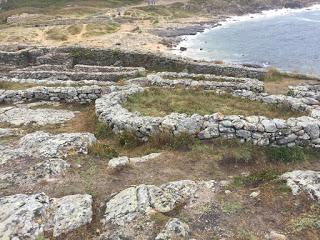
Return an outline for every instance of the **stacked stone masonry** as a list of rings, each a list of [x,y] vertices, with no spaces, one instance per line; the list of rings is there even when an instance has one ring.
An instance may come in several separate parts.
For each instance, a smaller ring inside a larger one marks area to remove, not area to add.
[[[101,97],[102,95],[108,89],[104,89],[99,86],[85,86],[81,87],[56,87],[58,88],[50,87],[38,87],[22,90],[0,90],[0,103],[11,103],[23,101],[23,102],[40,101],[58,101],[70,103],[89,103]]]
[[[191,134],[196,135],[201,139],[210,139],[220,137],[231,139],[237,138],[242,141],[264,146],[268,145],[279,146],[286,146],[291,147],[296,145],[303,146],[320,147],[320,120],[310,116],[306,116],[295,118],[289,118],[288,120],[278,119],[272,119],[261,116],[253,116],[247,117],[235,115],[225,116],[219,113],[215,113],[211,115],[201,116],[196,114],[189,116],[186,114],[173,113],[164,117],[156,117],[142,116],[141,114],[130,112],[121,105],[129,95],[145,91],[143,87],[137,86],[132,86],[103,96],[96,101],[96,113],[100,121],[112,128],[114,132],[118,133],[124,131],[129,131],[133,132],[142,139],[147,140],[148,137],[161,131],[169,131],[174,134],[178,134],[184,132]]]
[[[144,66],[149,70],[155,70],[166,71],[171,70],[180,71],[187,70],[188,72],[219,75],[237,77],[244,77],[262,79],[265,74],[265,70],[263,69],[250,68],[236,65],[217,64],[206,62],[200,62],[188,59],[177,57],[167,56],[159,54],[129,51],[123,51],[111,49],[97,49],[74,47],[49,48],[47,47],[33,47],[21,46],[15,50],[16,49],[0,49],[0,64],[6,64],[20,66],[37,65],[44,64],[72,66],[78,64],[91,65],[108,66],[139,67]]]

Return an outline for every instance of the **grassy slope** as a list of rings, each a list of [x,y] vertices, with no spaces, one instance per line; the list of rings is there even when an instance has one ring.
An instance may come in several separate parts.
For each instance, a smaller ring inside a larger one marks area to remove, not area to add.
[[[142,2],[142,0],[92,0],[88,1],[78,0],[19,0],[9,0],[7,3],[2,5],[0,11],[0,23],[5,22],[7,17],[12,15],[24,13],[44,13],[44,9],[47,14],[63,14],[74,13],[75,11],[87,13],[88,12],[96,12],[102,8],[110,7],[111,8],[121,7],[122,6],[138,4]]]

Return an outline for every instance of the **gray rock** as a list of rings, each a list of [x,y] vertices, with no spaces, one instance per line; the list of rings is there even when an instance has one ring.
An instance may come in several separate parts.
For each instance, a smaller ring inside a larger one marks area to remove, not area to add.
[[[110,160],[109,159],[108,166],[109,168],[114,169],[121,169],[125,167],[130,164],[129,158],[125,156],[125,157],[114,158]]]
[[[166,213],[171,211],[182,204],[186,204],[194,198],[197,192],[202,189],[214,191],[217,185],[215,181],[203,182],[195,182],[187,180],[182,181],[172,182],[159,187],[152,185],[141,185],[134,187],[127,188],[116,195],[107,202],[104,218],[104,223],[106,224],[111,223],[120,226],[124,226],[135,219],[139,216],[147,216],[152,211],[163,213]]]
[[[56,198],[52,199],[50,207],[53,212],[52,223],[53,236],[56,237],[62,234],[62,233],[66,233],[71,231],[92,221],[92,195],[82,195],[78,194],[74,195],[67,196],[60,198]]]
[[[44,230],[46,218],[46,210],[49,205],[49,198],[45,194],[41,193],[42,194],[29,195],[31,196],[20,194],[14,195],[0,198],[0,239],[33,239],[37,236],[41,235]]]
[[[66,233],[90,222],[92,218],[92,197],[89,195],[73,195],[60,198],[51,199],[43,193],[40,194],[28,195],[19,194],[0,198],[0,239],[34,239],[38,236],[40,236],[46,231],[52,231],[55,237],[63,233]]]
[[[11,107],[5,109],[7,110],[0,109],[0,123],[6,123],[17,126],[24,125],[30,125],[30,124],[42,126],[49,124],[60,124],[66,121],[70,120],[75,116],[73,112],[66,110],[42,109],[30,109],[26,107]]]
[[[299,170],[296,171],[288,172],[282,175],[281,178],[282,179],[287,181],[287,185],[291,188],[293,194],[296,195],[300,193],[302,191],[309,193],[310,197],[315,200],[320,201],[320,173],[319,171],[315,171],[307,170],[305,171]]]
[[[159,233],[155,239],[156,240],[169,240],[184,239],[188,239],[189,231],[190,231],[189,226],[185,223],[176,218],[172,218],[174,219],[170,219],[165,226],[165,228]]]

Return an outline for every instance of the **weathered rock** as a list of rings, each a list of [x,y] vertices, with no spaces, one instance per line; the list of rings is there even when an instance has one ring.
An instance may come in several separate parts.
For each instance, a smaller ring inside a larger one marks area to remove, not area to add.
[[[127,166],[130,162],[128,157],[120,157],[118,158],[114,158],[110,160],[109,159],[108,166],[109,168],[114,169],[118,169],[118,170],[123,168]]]
[[[71,133],[59,134],[55,135],[39,131],[34,133],[28,134],[20,139],[19,143],[15,146],[4,146],[0,145],[0,164],[3,164],[12,159],[17,159],[22,157],[39,158],[55,158],[64,157],[69,155],[80,154],[87,154],[89,144],[90,145],[97,140],[92,133]]]
[[[5,197],[0,198],[0,239],[33,239],[37,236],[43,233],[45,225],[46,214],[46,210],[49,206],[49,198],[45,194],[41,193],[41,194],[30,195],[30,196],[21,194]]]
[[[28,195],[19,194],[0,198],[0,239],[34,239],[38,236],[42,235],[44,231],[53,231],[54,236],[58,236],[63,233],[66,233],[90,222],[92,218],[92,197],[89,195],[73,195],[55,199],[51,199],[43,193],[40,194]]]
[[[285,235],[278,233],[274,231],[271,231],[270,233],[266,235],[266,239],[271,240],[287,240],[287,237]]]
[[[142,163],[147,162],[154,159],[158,158],[161,154],[162,153],[152,153],[150,154],[145,156],[132,158],[129,159],[130,163],[134,164],[137,163]]]
[[[26,135],[20,141],[18,146],[26,155],[52,158],[57,157],[61,157],[74,154],[87,154],[89,144],[90,145],[97,140],[92,133],[66,133],[54,135],[40,131]]]
[[[83,195],[77,194],[79,195],[73,195],[67,196],[60,198],[55,198],[51,200],[50,205],[51,211],[53,212],[52,223],[53,236],[56,237],[62,234],[62,233],[66,233],[71,231],[79,227],[91,222],[92,218],[92,195]]]
[[[6,123],[17,126],[24,125],[28,125],[30,124],[42,126],[49,124],[59,124],[72,119],[75,116],[73,112],[66,110],[42,109],[30,109],[26,107],[8,107],[0,109],[0,123]]]
[[[189,226],[185,223],[176,218],[172,218],[174,219],[170,219],[165,226],[165,227],[157,236],[155,240],[171,240],[184,239],[188,239],[189,231],[190,231]]]
[[[282,175],[281,178],[282,179],[287,181],[287,185],[291,188],[293,194],[296,195],[300,193],[302,191],[309,193],[310,197],[315,200],[320,201],[320,172],[318,171],[307,171],[298,170],[296,171],[288,172]]]
[[[21,130],[17,129],[7,128],[0,128],[0,139],[1,137],[5,137],[18,136],[21,132]]]
[[[147,216],[151,210],[162,213],[170,212],[171,211],[180,205],[186,204],[194,198],[197,192],[203,189],[214,191],[217,184],[213,181],[205,182],[195,182],[187,180],[165,184],[159,187],[152,185],[141,185],[134,187],[127,188],[116,195],[106,203],[106,207],[104,219],[104,224],[111,223],[120,226],[124,226],[139,216]]]
[[[12,172],[2,174],[0,173],[0,189],[6,187],[10,185],[18,185],[29,184],[43,180],[49,180],[62,174],[69,168],[70,168],[70,164],[61,159],[55,158],[54,159],[50,159],[36,164],[27,169],[21,169],[18,171],[16,170]]]

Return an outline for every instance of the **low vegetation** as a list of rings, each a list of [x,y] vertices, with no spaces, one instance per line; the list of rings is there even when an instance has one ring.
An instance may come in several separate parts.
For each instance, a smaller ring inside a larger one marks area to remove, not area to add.
[[[6,81],[1,81],[0,84],[0,89],[9,90],[20,90],[34,87],[38,86],[38,85],[31,83],[18,83]]]
[[[269,67],[271,68],[268,68],[264,78],[263,80],[267,82],[268,81],[278,81],[282,80],[283,76],[279,70],[273,67]]]
[[[272,118],[287,118],[300,116],[304,114],[291,111],[288,107],[282,106],[278,106],[256,102],[231,96],[232,95],[219,95],[209,91],[174,89],[166,89],[152,88],[141,93],[130,96],[124,106],[131,111],[137,111],[148,116],[164,116],[173,112],[192,114],[196,113],[202,115],[211,114],[219,112],[228,115],[241,115],[248,116],[255,115],[264,116]]]
[[[109,23],[111,24],[88,24],[86,27],[86,31],[84,34],[85,37],[89,37],[96,36],[113,33],[117,31],[119,29],[119,25],[114,23]]]

